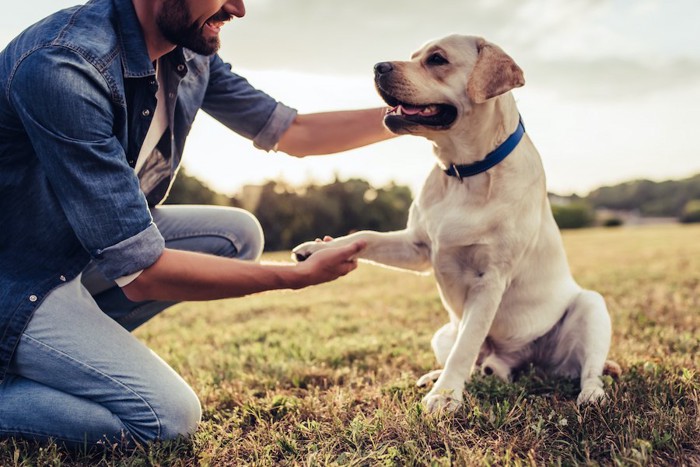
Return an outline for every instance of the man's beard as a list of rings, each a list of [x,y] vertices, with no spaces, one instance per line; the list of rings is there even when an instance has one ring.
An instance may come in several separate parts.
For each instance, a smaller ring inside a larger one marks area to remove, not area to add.
[[[161,32],[166,39],[175,45],[187,48],[198,54],[205,55],[211,55],[218,51],[220,47],[220,41],[218,36],[214,36],[210,38],[206,38],[203,34],[202,28],[195,23],[190,24],[189,11],[187,6],[184,0],[165,0],[157,17],[156,22]],[[227,19],[231,16],[226,15]]]

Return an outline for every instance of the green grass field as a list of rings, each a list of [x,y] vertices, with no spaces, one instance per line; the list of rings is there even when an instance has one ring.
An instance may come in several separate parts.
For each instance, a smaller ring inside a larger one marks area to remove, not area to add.
[[[424,414],[419,401],[427,390],[415,387],[415,378],[436,367],[429,342],[433,332],[447,320],[431,276],[421,276],[365,265],[339,281],[294,292],[271,292],[241,299],[177,305],[138,330],[136,334],[185,377],[202,399],[205,420],[193,440],[144,446],[135,451],[65,452],[55,445],[40,446],[18,441],[0,441],[0,465],[432,465],[700,465],[700,226],[670,226],[565,231],[564,240],[575,277],[584,287],[596,289],[606,297],[614,328],[611,357],[623,367],[620,381],[605,380],[611,400],[605,407],[576,408],[577,382],[544,378],[532,373],[510,385],[478,376],[466,387],[465,406],[452,416],[432,417]],[[267,255],[267,260],[286,260],[288,254]]]

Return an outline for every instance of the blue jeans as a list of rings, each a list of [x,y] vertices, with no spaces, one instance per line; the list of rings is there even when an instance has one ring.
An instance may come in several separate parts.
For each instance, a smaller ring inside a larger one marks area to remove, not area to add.
[[[177,373],[129,332],[175,302],[130,302],[116,285],[107,281],[94,266],[88,266],[81,276],[53,290],[36,311],[22,336],[13,358],[8,376],[0,386],[0,437],[16,437],[43,441],[52,439],[73,447],[101,443],[164,440],[193,433],[201,417],[200,403],[192,389]],[[240,209],[202,206],[162,206],[153,209],[153,217],[169,248],[195,251],[256,261],[262,252],[263,238],[259,222],[250,214]]]

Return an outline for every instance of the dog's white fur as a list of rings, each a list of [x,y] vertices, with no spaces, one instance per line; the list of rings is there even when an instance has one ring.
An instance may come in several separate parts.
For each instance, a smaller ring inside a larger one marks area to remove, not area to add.
[[[504,161],[484,173],[461,180],[446,175],[442,169],[452,164],[470,164],[482,159],[516,130],[520,116],[510,89],[525,84],[521,69],[500,48],[478,37],[452,35],[425,45],[408,60],[391,62],[391,80],[377,81],[379,90],[401,101],[416,104],[444,103],[458,108],[457,121],[446,130],[418,125],[388,125],[395,132],[421,135],[432,141],[439,164],[429,175],[420,194],[411,207],[406,230],[384,233],[362,231],[327,242],[307,242],[294,249],[294,256],[300,260],[322,248],[339,246],[361,239],[368,243],[358,258],[383,265],[421,272],[434,270],[443,303],[451,320],[435,333],[431,343],[438,361],[444,368],[420,377],[419,385],[437,380],[423,401],[429,411],[454,410],[462,403],[464,385],[475,367],[508,381],[516,368],[532,363],[555,374],[581,379],[578,404],[606,398],[601,379],[611,339],[611,323],[603,297],[596,292],[582,289],[572,278],[560,235],[550,209],[541,159],[527,134]],[[435,61],[435,53],[448,62]]]

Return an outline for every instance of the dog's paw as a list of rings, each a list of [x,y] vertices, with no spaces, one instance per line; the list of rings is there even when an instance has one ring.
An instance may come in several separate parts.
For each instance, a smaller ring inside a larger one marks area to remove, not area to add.
[[[299,245],[292,250],[292,259],[298,262],[301,262],[309,258],[312,254],[328,245],[326,242],[316,241],[310,241]]]
[[[607,402],[607,396],[605,392],[601,387],[595,386],[591,386],[589,387],[585,387],[580,393],[577,399],[577,405],[580,406],[587,404],[598,403],[596,404],[605,405]]]
[[[443,370],[442,369],[438,369],[429,372],[420,377],[415,384],[419,387],[422,387],[428,384],[436,381],[439,377]]]
[[[443,390],[437,390],[433,389],[423,398],[422,403],[427,412],[431,414],[452,413],[459,409],[462,404],[463,396],[461,391]]]

